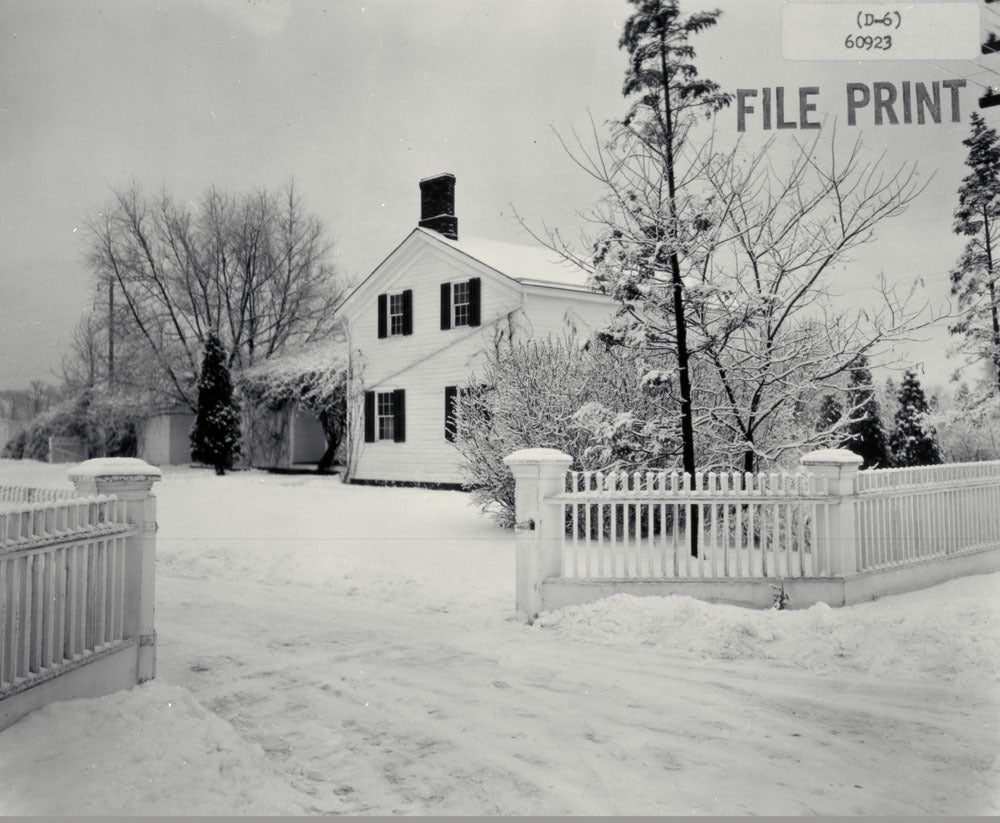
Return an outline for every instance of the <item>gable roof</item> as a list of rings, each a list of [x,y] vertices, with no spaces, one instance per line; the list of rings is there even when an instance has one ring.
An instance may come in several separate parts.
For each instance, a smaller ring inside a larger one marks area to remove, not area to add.
[[[424,244],[437,245],[461,254],[507,279],[528,286],[561,289],[596,294],[589,286],[590,273],[561,258],[556,252],[542,246],[528,246],[478,238],[467,238],[452,240],[435,231],[417,227],[344,299],[337,310],[342,311],[352,304],[386,265],[399,255],[404,255]]]

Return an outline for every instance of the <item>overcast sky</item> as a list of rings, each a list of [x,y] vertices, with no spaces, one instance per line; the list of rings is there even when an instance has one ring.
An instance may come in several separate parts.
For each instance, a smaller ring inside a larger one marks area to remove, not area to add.
[[[92,301],[91,279],[83,262],[85,223],[116,187],[134,180],[152,192],[164,187],[179,197],[195,199],[210,185],[235,191],[296,180],[307,207],[328,225],[342,272],[358,281],[417,224],[419,179],[445,170],[456,174],[459,234],[527,242],[513,208],[536,227],[544,221],[570,230],[599,193],[566,156],[557,138],[624,113],[620,91],[626,58],[616,45],[629,5],[623,0],[200,0],[0,0],[0,388],[17,388],[52,376],[76,320]],[[795,102],[798,86],[818,86],[816,118],[846,142],[861,132],[869,148],[900,162],[916,160],[929,189],[903,217],[883,227],[879,241],[838,272],[846,291],[857,293],[881,271],[903,285],[923,276],[931,300],[947,297],[947,275],[962,246],[950,232],[956,189],[963,174],[968,119],[984,86],[1000,80],[1000,54],[969,61],[787,61],[782,58],[781,0],[719,0],[725,14],[716,29],[695,39],[701,72],[729,89],[785,86]],[[966,78],[960,96],[961,124],[874,126],[870,108],[851,129],[845,125],[845,83],[943,81]],[[939,332],[931,342],[903,350],[906,360],[925,365],[930,382],[945,382],[947,335]],[[745,137],[750,143],[765,136],[756,114],[749,117]],[[736,133],[736,111],[733,107],[720,117],[720,130]],[[1000,13],[983,5],[984,24],[1000,23]],[[991,125],[1000,119],[999,108],[983,111]],[[785,130],[775,151],[797,133]]]

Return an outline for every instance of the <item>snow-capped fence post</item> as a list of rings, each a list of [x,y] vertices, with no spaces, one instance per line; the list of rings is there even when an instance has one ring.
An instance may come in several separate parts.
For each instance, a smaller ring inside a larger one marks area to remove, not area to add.
[[[827,577],[844,577],[856,574],[858,570],[855,519],[855,499],[857,495],[857,474],[863,459],[848,449],[820,449],[801,456],[800,463],[804,470],[826,480],[831,503],[826,506],[827,518],[827,530],[818,530],[819,556],[826,558],[825,569]],[[818,568],[815,573],[822,574],[823,569]]]
[[[572,457],[558,450],[545,448],[519,450],[504,458],[515,479],[516,559],[516,611],[519,618],[531,624],[542,609],[542,584],[546,578],[560,575],[562,560],[561,555],[565,525],[563,502],[549,499],[565,492],[566,474],[572,462]]]
[[[112,495],[125,502],[127,519],[136,529],[135,535],[127,540],[125,547],[125,576],[124,631],[126,637],[138,637],[139,644],[137,682],[144,682],[155,677],[155,647],[156,639],[154,623],[156,512],[156,498],[151,494],[152,484],[162,478],[160,470],[138,458],[98,458],[86,461],[69,470],[68,474],[79,496]]]

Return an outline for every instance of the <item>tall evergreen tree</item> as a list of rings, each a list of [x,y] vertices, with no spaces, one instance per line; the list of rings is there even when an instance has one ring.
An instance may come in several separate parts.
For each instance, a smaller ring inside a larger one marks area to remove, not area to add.
[[[206,342],[205,351],[198,383],[198,408],[195,422],[190,435],[192,459],[214,466],[217,475],[223,475],[226,469],[231,469],[235,458],[240,452],[240,428],[239,407],[233,395],[233,389],[225,352],[217,335],[211,332]]]
[[[844,447],[863,457],[862,469],[889,466],[891,461],[887,437],[882,425],[881,411],[876,397],[867,357],[860,355],[851,371],[847,394],[847,404],[850,411],[850,421],[845,430]]]
[[[643,326],[641,348],[666,355],[660,373],[676,373],[678,394],[682,469],[693,477],[698,468],[695,447],[692,365],[692,346],[688,334],[689,311],[682,272],[682,249],[692,228],[691,209],[684,196],[685,175],[678,168],[691,125],[699,115],[710,115],[728,104],[730,98],[712,81],[699,77],[689,38],[715,25],[721,11],[695,12],[683,17],[677,0],[629,0],[634,10],[624,25],[618,46],[630,55],[622,92],[631,104],[625,117],[616,125],[612,142],[617,152],[632,159],[617,167],[628,178],[627,191],[618,190],[613,198],[635,229],[634,242],[624,241],[622,232],[614,230],[595,245],[593,261],[596,267],[622,253],[634,261],[634,270],[625,276],[626,283],[604,283],[604,288],[622,303],[622,313],[629,314],[628,304],[638,293],[657,294],[653,314],[665,323]],[[697,511],[693,511],[691,554],[698,556]],[[619,330],[607,333],[606,342],[625,342]],[[693,227],[695,233],[707,228],[700,224]]]
[[[629,0],[635,9],[624,25],[619,45],[631,57],[622,93],[633,102],[621,125],[623,138],[639,142],[651,162],[650,175],[660,182],[664,196],[659,204],[661,211],[640,218],[646,241],[645,257],[648,261],[642,274],[651,281],[656,271],[669,271],[670,305],[674,333],[661,342],[675,349],[679,395],[683,470],[693,476],[697,469],[692,402],[692,386],[684,288],[679,250],[686,227],[680,213],[677,163],[694,115],[714,113],[729,103],[730,95],[721,92],[716,83],[698,76],[689,37],[715,26],[721,11],[698,12],[682,17],[677,0]]]
[[[952,291],[965,315],[950,328],[951,333],[963,337],[965,352],[974,362],[984,360],[991,365],[991,381],[994,391],[1000,389],[1000,318],[994,257],[1000,211],[1000,142],[994,129],[988,127],[977,111],[971,114],[972,134],[962,142],[969,150],[965,164],[972,170],[963,180],[958,191],[959,205],[955,212],[954,232],[970,238],[951,274]]]
[[[898,395],[899,408],[896,413],[894,429],[890,437],[890,444],[894,466],[901,467],[935,465],[943,462],[936,440],[936,432],[933,426],[928,425],[926,421],[929,408],[925,395],[915,372],[911,370],[906,370]]]

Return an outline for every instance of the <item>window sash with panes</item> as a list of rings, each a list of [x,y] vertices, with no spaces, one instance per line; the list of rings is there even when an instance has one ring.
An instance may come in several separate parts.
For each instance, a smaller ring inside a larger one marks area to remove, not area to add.
[[[377,440],[393,440],[395,436],[395,414],[394,397],[392,392],[382,393],[377,394]]]
[[[470,311],[470,291],[468,281],[453,283],[453,323],[456,327],[469,325]]]
[[[397,336],[406,336],[412,334],[413,326],[412,290],[408,289],[399,293],[393,294],[379,294],[377,300],[377,335],[379,339]]]
[[[405,306],[403,293],[391,294],[389,297],[389,332],[392,336],[404,334],[404,322]]]

